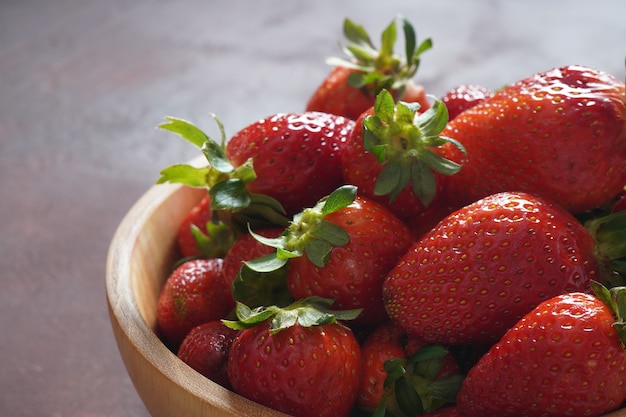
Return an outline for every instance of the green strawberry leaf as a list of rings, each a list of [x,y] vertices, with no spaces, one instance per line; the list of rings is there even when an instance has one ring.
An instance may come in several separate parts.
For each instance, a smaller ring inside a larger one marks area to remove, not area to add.
[[[422,114],[418,116],[419,105],[400,102],[396,104],[388,91],[384,90],[377,96],[374,108],[374,114],[363,119],[363,143],[365,150],[373,154],[383,167],[376,181],[374,191],[376,195],[389,195],[389,200],[394,201],[402,190],[410,183],[414,194],[427,206],[433,201],[436,193],[436,185],[435,172],[444,175],[454,175],[462,168],[459,164],[438,154],[434,149],[450,143],[465,153],[465,148],[456,140],[440,135],[447,124],[448,118],[447,109],[443,103],[436,99],[432,107]]]
[[[324,267],[328,261],[331,252],[333,248],[333,246],[327,242],[321,239],[310,239],[305,243],[304,248],[304,252],[311,263],[318,267]]]
[[[245,183],[239,179],[230,179],[220,182],[219,182],[209,189],[209,193],[211,197],[211,207],[215,210],[233,210],[242,209],[250,205],[251,198],[245,187]]]
[[[353,203],[356,197],[357,191],[357,187],[350,185],[345,185],[339,187],[323,200],[322,198],[323,204],[321,211],[322,216],[324,216],[342,209]]]
[[[251,328],[261,323],[271,319],[270,330],[270,334],[275,334],[286,328],[293,326],[297,324],[304,327],[320,326],[335,323],[339,320],[350,320],[356,318],[360,313],[362,309],[352,310],[333,310],[330,308],[334,302],[334,300],[325,299],[321,297],[314,296],[297,300],[286,306],[282,307],[272,305],[267,307],[261,306],[253,309],[238,301],[235,309],[236,315],[238,320],[223,320],[223,323],[229,327],[240,330]]]
[[[164,168],[160,173],[160,177],[156,182],[157,184],[170,183],[179,183],[198,188],[207,187],[207,185],[210,181],[211,175],[211,169],[206,167],[195,167],[188,164],[177,164]]]
[[[193,124],[185,120],[173,117],[165,117],[169,121],[158,126],[159,128],[170,131],[177,134],[195,146],[201,148],[208,139],[208,136],[200,129]]]
[[[267,272],[260,272],[253,270],[247,263],[242,266],[233,284],[232,289],[233,298],[237,301],[251,307],[258,307],[270,305],[285,306],[293,302],[293,299],[287,289],[286,281],[287,279],[287,269],[284,262],[282,267],[275,268]]]
[[[358,71],[357,75],[351,75],[348,79],[348,84],[355,88],[367,87],[369,95],[375,96],[383,89],[392,89],[399,97],[406,87],[407,82],[416,74],[420,61],[420,55],[432,47],[432,42],[429,38],[417,46],[417,38],[414,28],[406,18],[398,16],[381,33],[381,47],[377,49],[367,32],[362,26],[355,23],[349,19],[344,19],[343,32],[345,37],[349,42],[348,46],[340,46],[341,50],[348,58],[330,58],[325,61],[330,65],[346,67]],[[402,24],[405,43],[405,55],[395,54],[394,47],[397,41],[397,25],[396,20]]]
[[[420,396],[413,386],[407,378],[399,378],[394,384],[396,403],[405,416],[412,416],[424,413],[424,407]]]
[[[206,223],[204,231],[194,224],[191,225],[191,233],[198,246],[198,250],[205,258],[223,258],[234,241],[234,234],[232,229],[222,222],[214,223],[212,220]]]

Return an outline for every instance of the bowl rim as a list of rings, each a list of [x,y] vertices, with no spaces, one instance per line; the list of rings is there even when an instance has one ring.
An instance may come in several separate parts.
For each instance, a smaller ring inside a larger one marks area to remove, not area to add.
[[[150,410],[145,397],[147,394],[137,381],[136,364],[129,363],[132,359],[122,351],[120,344],[131,344],[143,360],[161,376],[172,381],[177,388],[198,399],[204,406],[202,415],[215,415],[215,406],[226,416],[240,416],[251,415],[269,417],[284,417],[288,415],[249,400],[223,387],[200,374],[187,365],[165,346],[148,324],[141,313],[134,294],[131,275],[132,256],[144,224],[177,193],[197,194],[193,201],[199,201],[203,189],[196,189],[180,184],[158,184],[151,187],[137,200],[123,218],[115,231],[107,254],[105,287],[108,309],[117,344],[127,371],[136,390],[150,413],[154,415],[154,410]]]

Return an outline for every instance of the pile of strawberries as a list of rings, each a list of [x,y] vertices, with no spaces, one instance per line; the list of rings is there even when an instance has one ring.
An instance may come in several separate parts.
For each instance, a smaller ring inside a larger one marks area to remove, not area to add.
[[[613,76],[578,64],[539,72],[495,91],[473,85],[461,85],[437,100],[412,81],[423,53],[432,47],[430,38],[418,44],[412,24],[400,16],[387,26],[377,49],[362,26],[345,19],[346,59],[333,59],[331,72],[300,111],[272,115],[254,122],[229,138],[216,116],[222,140],[214,141],[192,123],[171,117],[161,126],[197,146],[208,161],[203,167],[179,164],[164,169],[158,182],[182,183],[208,191],[180,226],[178,240],[181,258],[164,285],[158,304],[158,335],[185,362],[210,379],[253,401],[295,416],[597,416],[622,407],[626,399],[626,286],[626,202],[626,94],[624,84]],[[400,27],[404,36],[404,55],[393,52]]]

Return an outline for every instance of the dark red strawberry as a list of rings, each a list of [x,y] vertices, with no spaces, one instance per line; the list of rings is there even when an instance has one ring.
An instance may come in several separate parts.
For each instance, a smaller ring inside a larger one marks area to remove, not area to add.
[[[446,155],[464,167],[448,182],[448,193],[458,204],[468,204],[493,193],[512,190],[525,191],[552,199],[574,214],[581,213],[606,204],[620,194],[626,182],[626,100],[624,84],[609,74],[583,66],[566,66],[535,74],[499,90],[490,98],[467,110],[450,122],[442,134],[453,137],[464,145],[467,153],[461,154],[450,146]]]
[[[306,207],[312,206],[321,198],[327,195],[344,182],[341,173],[341,154],[347,137],[354,127],[354,121],[339,116],[317,112],[279,114],[254,122],[234,135],[226,144],[226,156],[234,166],[241,166],[251,159],[257,177],[246,186],[249,192],[273,197],[281,203],[289,216],[297,213]]]
[[[492,96],[493,94],[491,90],[483,86],[474,84],[462,84],[449,90],[441,97],[441,101],[446,105],[448,111],[449,119],[451,120],[457,117],[462,112],[474,106]]]
[[[364,28],[345,18],[343,30],[350,44],[342,48],[348,59],[332,58],[327,61],[334,67],[309,99],[306,107],[307,111],[320,111],[340,115],[355,120],[365,111],[373,105],[376,97],[383,88],[389,90],[395,99],[419,103],[424,111],[429,105],[423,87],[415,84],[412,80],[419,66],[421,54],[433,46],[430,38],[417,45],[414,28],[405,18],[397,20],[402,24],[405,42],[405,56],[398,55],[393,51],[397,33],[397,24],[395,20],[386,27],[381,36],[381,48],[377,49]]]
[[[394,322],[385,322],[377,327],[365,340],[361,345],[362,366],[359,390],[356,401],[356,405],[361,408],[372,409],[376,409],[383,400],[386,392],[385,385],[385,381],[387,377],[387,372],[385,369],[385,362],[391,359],[407,357],[403,344],[403,339],[404,333]]]
[[[214,259],[198,259],[187,261],[180,265],[170,274],[161,290],[157,306],[157,329],[167,345],[176,351],[184,338],[190,330],[200,324],[226,317],[235,305],[230,294],[230,289],[225,283],[222,272],[223,259],[216,258]]]
[[[342,186],[316,205],[295,216],[290,226],[279,239],[260,239],[265,243],[278,249],[272,256],[246,263],[247,267],[261,272],[286,267],[288,290],[295,299],[316,296],[333,299],[337,309],[364,309],[353,323],[362,326],[374,325],[387,319],[381,296],[382,281],[398,259],[410,247],[414,240],[408,227],[382,205],[364,197],[356,196],[356,186]]]
[[[288,414],[301,417],[347,416],[353,406],[359,382],[361,357],[359,345],[351,330],[338,321],[354,317],[354,312],[333,312],[329,310],[332,301],[316,299],[299,301],[285,308],[270,307],[251,310],[240,304],[237,309],[239,321],[226,323],[241,330],[233,343],[229,356],[228,373],[231,384],[235,392],[258,403]]]
[[[374,199],[384,204],[401,219],[410,219],[425,211],[430,204],[436,203],[446,176],[455,174],[460,166],[440,157],[435,150],[446,143],[453,143],[462,148],[454,139],[439,136],[448,121],[445,107],[437,100],[427,112],[419,114],[417,106],[402,102],[396,104],[388,91],[384,89],[377,97],[375,105],[360,116],[348,140],[342,163],[344,182],[358,186],[360,195]]]
[[[209,195],[207,194],[197,203],[183,220],[179,227],[177,238],[178,246],[183,258],[188,258],[201,257],[210,258],[223,257],[226,253],[232,243],[233,239],[232,231],[224,223],[213,223]]]
[[[220,320],[216,320],[194,327],[183,340],[177,354],[180,359],[199,373],[226,388],[230,387],[227,370],[228,356],[232,343],[239,331],[226,327]]]
[[[584,293],[571,293],[560,295],[543,302],[520,320],[470,371],[458,396],[457,405],[462,415],[469,417],[482,417],[488,415],[496,415],[504,417],[531,416],[561,417],[566,416],[599,416],[620,407],[626,399],[626,355],[623,344],[624,316],[626,305],[616,305],[626,299],[618,294],[626,289],[622,287],[613,289],[604,302],[595,296]]]
[[[524,193],[507,192],[490,196],[452,213],[418,241],[403,257],[385,280],[383,288],[384,303],[390,316],[409,333],[422,338],[427,342],[448,345],[494,343],[516,322],[540,302],[559,294],[571,291],[589,291],[591,279],[597,279],[597,266],[594,255],[594,241],[590,234],[571,214],[552,202]]]

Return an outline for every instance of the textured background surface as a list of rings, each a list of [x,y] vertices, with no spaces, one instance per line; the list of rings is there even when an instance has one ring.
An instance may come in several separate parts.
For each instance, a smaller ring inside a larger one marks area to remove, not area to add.
[[[419,38],[432,37],[435,48],[424,55],[416,80],[437,96],[459,83],[478,83],[494,88],[539,71],[566,64],[586,64],[625,78],[624,61],[626,54],[626,3],[622,0],[577,1],[535,0],[515,2],[479,0],[465,1],[349,1],[135,0],[2,0],[0,6],[0,416],[70,416],[87,417],[147,415],[126,374],[110,330],[104,292],[104,267],[109,241],[124,212],[155,181],[161,168],[197,156],[197,150],[173,135],[154,129],[168,115],[186,118],[217,134],[206,114],[218,113],[230,135],[254,120],[277,112],[301,110],[313,90],[329,70],[323,59],[338,52],[343,17],[349,17],[367,27],[378,45],[378,33],[400,12],[415,24]]]

